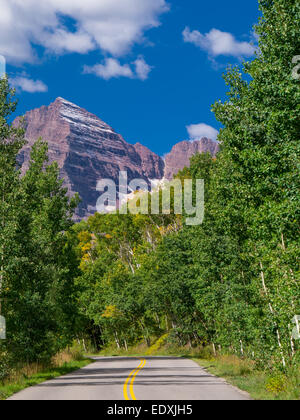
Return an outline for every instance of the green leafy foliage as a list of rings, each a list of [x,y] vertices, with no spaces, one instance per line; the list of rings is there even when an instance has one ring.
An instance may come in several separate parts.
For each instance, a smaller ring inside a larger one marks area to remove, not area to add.
[[[16,163],[18,154],[24,143],[23,131],[9,125],[8,120],[16,105],[6,79],[0,81],[0,289],[1,312],[7,317],[8,339],[0,349],[5,358],[27,361],[44,360],[68,344],[72,338],[90,339],[96,349],[114,343],[120,350],[143,341],[149,348],[160,336],[177,346],[210,346],[214,353],[231,353],[270,370],[275,379],[269,383],[270,390],[281,392],[283,374],[280,370],[299,368],[299,342],[292,334],[294,317],[300,313],[299,263],[299,215],[300,201],[299,154],[299,81],[292,77],[293,57],[300,53],[299,32],[300,4],[295,0],[260,0],[262,16],[255,30],[259,36],[259,50],[255,59],[239,68],[230,68],[224,77],[228,88],[228,101],[215,103],[212,110],[223,126],[219,136],[221,150],[216,159],[207,154],[193,156],[190,166],[177,174],[177,179],[205,179],[205,222],[198,226],[186,226],[185,216],[175,216],[173,195],[170,200],[172,208],[170,214],[146,215],[143,208],[138,214],[98,214],[74,226],[70,220],[78,199],[69,200],[62,186],[57,165],[47,163],[47,145],[40,139],[33,148],[28,171],[22,178]],[[5,374],[7,367],[0,359],[1,375]],[[138,194],[133,205],[142,200]],[[147,203],[150,209],[151,195]]]
[[[180,179],[205,179],[205,220],[201,226],[186,227],[183,219],[176,223],[176,218],[155,220],[150,216],[97,215],[81,226],[86,236],[80,244],[83,273],[78,280],[82,288],[80,303],[85,315],[100,327],[105,343],[116,341],[118,346],[126,346],[143,338],[149,343],[151,336],[166,334],[181,345],[212,345],[215,351],[228,352],[253,359],[262,366],[272,369],[298,363],[299,344],[292,336],[292,318],[300,312],[299,275],[299,131],[299,81],[292,77],[292,58],[300,52],[298,23],[300,15],[300,3],[292,0],[259,1],[262,16],[255,30],[259,36],[259,52],[252,62],[244,63],[242,72],[239,68],[230,68],[224,78],[229,89],[227,102],[216,102],[213,107],[216,117],[223,125],[219,138],[221,150],[216,160],[207,155],[196,155],[191,160],[191,168],[186,168],[176,176]]]
[[[7,120],[17,105],[12,100],[14,93],[9,87],[7,79],[0,79],[0,197],[0,289],[1,311],[7,322],[7,340],[1,343],[1,352],[7,360],[17,361],[19,363],[47,360],[59,350],[67,345],[72,336],[73,330],[72,326],[76,312],[73,296],[74,291],[73,270],[77,270],[76,256],[72,257],[72,250],[67,245],[66,233],[72,224],[71,218],[73,211],[77,204],[77,198],[69,200],[60,180],[57,164],[47,165],[47,144],[39,139],[32,149],[28,172],[22,177],[17,164],[17,156],[25,142],[23,129],[12,127]]]

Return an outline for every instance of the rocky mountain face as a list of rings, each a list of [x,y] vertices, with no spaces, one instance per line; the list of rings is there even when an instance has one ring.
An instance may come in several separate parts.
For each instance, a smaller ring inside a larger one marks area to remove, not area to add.
[[[184,141],[177,144],[173,147],[171,152],[165,157],[165,179],[171,180],[175,174],[176,174],[185,167],[190,165],[190,158],[194,155],[198,153],[205,153],[209,152],[212,156],[216,156],[216,155],[219,150],[219,144],[215,141],[211,140],[207,138],[202,138],[201,140],[189,141]]]
[[[143,146],[139,145],[134,146],[129,144],[108,125],[96,116],[77,106],[61,98],[57,98],[55,102],[49,105],[25,113],[25,124],[27,144],[21,152],[19,159],[22,166],[22,171],[26,171],[28,166],[30,150],[33,143],[40,137],[47,141],[49,146],[49,162],[57,161],[63,178],[70,195],[78,192],[82,200],[76,214],[78,219],[89,216],[95,212],[96,204],[99,194],[96,189],[97,182],[101,179],[107,178],[112,179],[117,183],[120,171],[127,171],[129,180],[136,178],[141,178],[150,182],[151,177],[161,179],[163,175],[164,164],[162,159]]]
[[[143,174],[150,179],[162,179],[164,175],[164,171],[165,165],[163,159],[151,151],[146,147],[138,143],[133,146],[141,159],[141,165]]]
[[[135,178],[142,178],[150,184],[151,180],[164,178],[171,179],[173,175],[189,163],[189,158],[197,152],[210,151],[214,156],[219,148],[217,143],[207,139],[192,143],[188,142],[182,142],[175,146],[166,158],[166,162],[160,157],[141,144],[132,145],[126,142],[121,135],[117,133],[108,125],[95,115],[62,98],[57,98],[54,103],[25,113],[25,120],[26,138],[28,142],[21,152],[19,158],[23,174],[28,167],[30,150],[34,142],[41,136],[49,144],[49,162],[57,161],[59,166],[62,178],[71,196],[77,192],[82,200],[76,212],[76,221],[94,214],[99,193],[96,189],[98,181],[105,178],[113,179],[118,185],[119,171],[127,171],[129,181]],[[14,124],[19,124],[19,119],[15,120]]]

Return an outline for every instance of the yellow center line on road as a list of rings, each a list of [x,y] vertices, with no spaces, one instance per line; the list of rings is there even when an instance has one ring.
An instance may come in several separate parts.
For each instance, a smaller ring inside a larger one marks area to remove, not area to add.
[[[135,393],[134,395],[133,385],[137,375],[144,367],[146,364],[146,359],[143,359],[138,367],[131,372],[126,381],[123,388],[123,392],[124,394],[125,400],[130,400],[129,396],[128,395],[128,385],[130,381],[131,381],[129,389],[132,400],[136,400]]]

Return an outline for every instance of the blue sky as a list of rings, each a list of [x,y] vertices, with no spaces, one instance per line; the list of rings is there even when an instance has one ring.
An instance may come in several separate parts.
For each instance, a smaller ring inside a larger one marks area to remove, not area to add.
[[[216,100],[225,98],[226,89],[222,76],[227,63],[235,64],[252,57],[254,48],[250,43],[255,40],[252,29],[259,16],[257,0],[213,0],[206,2],[195,0],[91,0],[49,0],[42,2],[38,0],[10,0],[0,0],[0,54],[6,57],[8,73],[18,90],[19,103],[18,114],[22,114],[27,110],[49,104],[60,96],[73,102],[96,114],[120,133],[130,143],[140,142],[161,155],[169,151],[176,142],[199,137],[207,133],[213,136],[220,127],[211,111],[211,104]]]

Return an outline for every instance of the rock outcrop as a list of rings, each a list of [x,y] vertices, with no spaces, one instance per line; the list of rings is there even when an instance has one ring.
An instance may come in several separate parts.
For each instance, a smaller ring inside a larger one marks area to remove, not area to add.
[[[151,151],[146,147],[137,142],[134,147],[136,151],[140,157],[141,161],[141,166],[143,173],[147,178],[152,179],[163,179],[165,166],[163,159]]]
[[[171,152],[165,157],[165,178],[170,180],[181,170],[185,167],[190,165],[190,158],[197,153],[205,153],[209,152],[212,156],[216,156],[216,155],[219,150],[219,144],[215,141],[211,140],[207,138],[202,138],[201,140],[189,141],[185,141],[178,143],[173,147]]]

